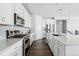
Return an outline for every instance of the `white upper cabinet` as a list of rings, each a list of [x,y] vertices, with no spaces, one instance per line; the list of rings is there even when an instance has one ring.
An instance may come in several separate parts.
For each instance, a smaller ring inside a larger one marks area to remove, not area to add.
[[[27,10],[28,9],[25,9],[23,5],[20,3],[0,3],[0,24],[14,25],[14,13],[15,13],[20,17],[22,17],[25,21],[25,25],[23,26],[27,27],[31,27],[31,17]]]
[[[14,4],[12,3],[0,3],[0,24],[4,24],[13,25],[14,13],[13,15],[14,11]]]
[[[31,20],[30,22],[31,18],[31,17],[27,10],[28,9],[25,9],[23,5],[20,3],[15,3],[15,13],[19,14],[17,15],[21,17],[25,20],[25,25],[23,26],[28,27],[32,26],[31,25]]]
[[[31,27],[31,17],[27,10],[24,8],[24,15],[25,23],[25,27]]]
[[[19,14],[17,15],[23,18],[23,12],[24,14],[23,5],[20,3],[15,3],[15,9],[14,9],[16,14]]]

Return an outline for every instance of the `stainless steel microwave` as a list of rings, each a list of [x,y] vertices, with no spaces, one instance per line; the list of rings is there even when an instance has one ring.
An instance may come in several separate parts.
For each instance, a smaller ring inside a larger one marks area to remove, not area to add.
[[[25,22],[23,18],[19,16],[15,13],[14,14],[14,25],[19,26],[24,26],[25,23],[23,22]]]

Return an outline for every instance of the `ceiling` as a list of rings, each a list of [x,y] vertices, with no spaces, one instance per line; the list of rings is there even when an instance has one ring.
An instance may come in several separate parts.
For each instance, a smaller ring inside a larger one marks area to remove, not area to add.
[[[44,17],[48,17],[61,16],[79,16],[79,4],[77,3],[23,3],[24,7],[29,11],[29,13],[38,15]]]

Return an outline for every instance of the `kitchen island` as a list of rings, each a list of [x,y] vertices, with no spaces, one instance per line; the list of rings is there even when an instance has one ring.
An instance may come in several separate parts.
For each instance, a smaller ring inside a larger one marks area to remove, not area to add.
[[[79,35],[73,35],[63,34],[59,36],[53,36],[52,34],[48,33],[47,34],[47,41],[49,46],[51,50],[55,56],[79,56]]]

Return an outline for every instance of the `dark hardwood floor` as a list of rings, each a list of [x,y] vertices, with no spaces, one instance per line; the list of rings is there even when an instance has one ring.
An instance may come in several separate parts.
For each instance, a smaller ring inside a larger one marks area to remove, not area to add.
[[[45,40],[46,39],[40,39],[38,40],[33,42],[32,46],[31,46],[27,55],[28,56],[53,56],[53,54],[50,49]]]

